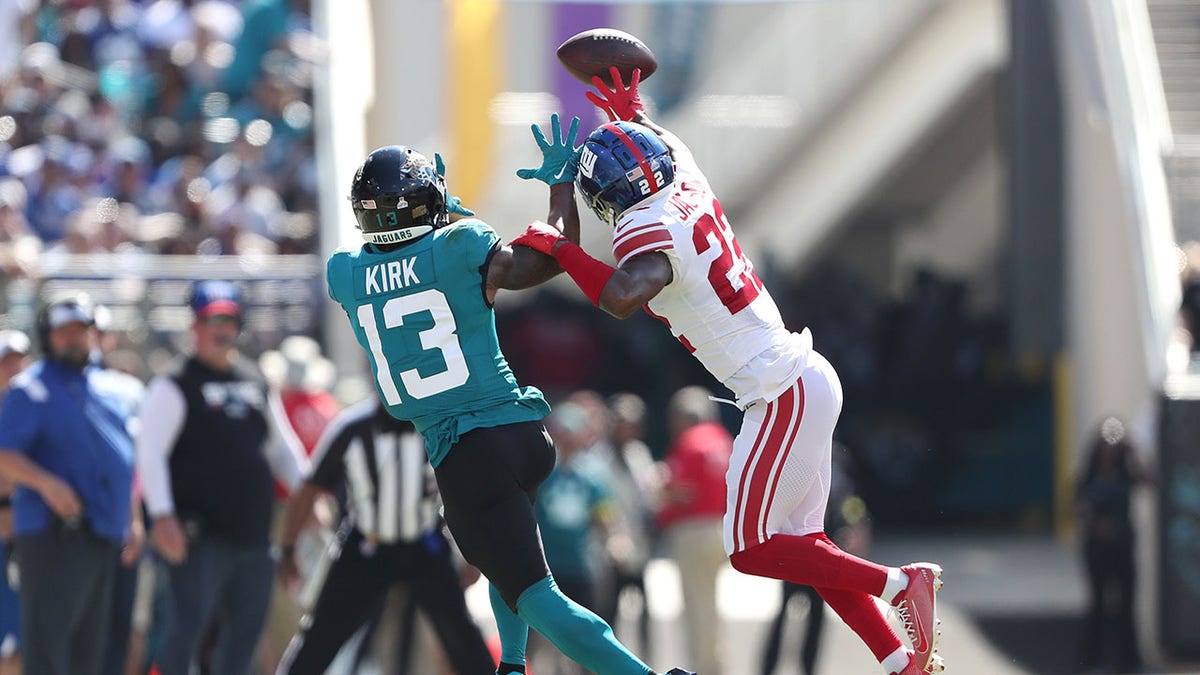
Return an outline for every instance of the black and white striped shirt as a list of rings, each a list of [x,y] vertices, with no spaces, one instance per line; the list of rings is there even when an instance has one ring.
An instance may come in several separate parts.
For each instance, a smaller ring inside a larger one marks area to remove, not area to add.
[[[433,471],[427,461],[423,440],[410,423],[396,420],[372,397],[343,411],[329,424],[315,448],[312,460],[314,468],[308,481],[333,493],[345,486],[347,508],[354,527],[370,542],[385,544],[412,542],[440,526],[438,496]]]

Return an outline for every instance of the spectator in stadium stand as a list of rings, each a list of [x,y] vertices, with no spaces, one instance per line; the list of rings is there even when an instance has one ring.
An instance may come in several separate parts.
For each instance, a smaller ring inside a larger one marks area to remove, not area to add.
[[[71,181],[69,161],[73,143],[61,136],[51,134],[39,142],[37,149],[40,159],[40,168],[31,173],[26,180],[28,198],[26,215],[32,228],[45,242],[56,242],[64,236],[68,217],[82,205],[82,196],[79,190]]]
[[[118,0],[104,3],[45,3],[12,9],[37,20],[16,33],[19,68],[6,70],[10,78],[0,84],[0,115],[11,117],[15,126],[0,144],[0,176],[15,175],[28,194],[23,211],[34,234],[49,244],[63,237],[63,218],[90,197],[111,198],[148,216],[164,213],[181,214],[190,230],[159,242],[156,250],[189,255],[205,237],[216,243],[230,205],[220,190],[235,165],[250,164],[268,167],[255,180],[265,189],[283,196],[283,213],[315,209],[312,186],[314,157],[310,108],[313,62],[305,35],[311,32],[307,3],[257,0],[238,6],[224,2],[134,2]],[[187,157],[200,167],[171,189]],[[72,84],[87,79],[97,83],[90,95]],[[212,55],[229,54],[233,60],[227,67]],[[233,248],[234,232],[226,232],[226,248]],[[222,91],[222,79],[230,80],[230,91]],[[278,232],[257,235],[280,240]],[[246,207],[249,200],[237,199],[233,205]],[[126,220],[104,222],[130,227]]]
[[[308,16],[310,0],[248,0],[242,3],[243,30],[234,44],[235,52],[234,60],[222,74],[221,88],[235,98],[242,96],[251,91],[260,74],[263,60],[268,51],[274,48],[287,31],[293,8],[299,16]]]
[[[36,264],[43,246],[41,241],[31,230],[24,214],[27,197],[26,189],[19,179],[8,177],[0,179],[0,275],[6,278],[29,277],[36,275]]]
[[[270,552],[270,527],[274,497],[272,473],[290,487],[296,486],[308,465],[301,446],[280,413],[269,405],[268,386],[252,363],[239,356],[236,344],[243,318],[237,286],[227,281],[197,281],[192,290],[194,352],[177,363],[169,374],[156,377],[148,387],[143,429],[138,441],[138,466],[148,511],[153,521],[151,541],[168,566],[172,599],[165,641],[156,664],[163,675],[187,675],[209,623],[216,619],[218,635],[213,672],[232,675],[249,674],[269,606],[274,565]]]

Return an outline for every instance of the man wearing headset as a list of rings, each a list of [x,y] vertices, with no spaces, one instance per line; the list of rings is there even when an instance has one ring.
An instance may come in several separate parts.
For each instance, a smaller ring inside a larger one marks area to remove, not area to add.
[[[142,540],[140,510],[132,508],[133,426],[142,394],[141,384],[131,377],[94,366],[89,359],[96,342],[94,306],[85,294],[77,294],[50,302],[38,315],[37,330],[43,358],[14,378],[0,408],[0,471],[19,485],[13,497],[14,528],[20,580],[22,650],[25,672],[55,675],[98,674],[104,653],[113,584],[119,561],[136,559]]]

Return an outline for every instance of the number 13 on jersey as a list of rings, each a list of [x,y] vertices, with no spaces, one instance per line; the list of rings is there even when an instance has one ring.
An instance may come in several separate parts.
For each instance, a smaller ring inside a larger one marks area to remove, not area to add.
[[[420,400],[465,384],[469,377],[469,370],[458,339],[456,323],[445,295],[437,289],[428,289],[413,294],[390,298],[381,307],[371,303],[359,305],[356,312],[356,318],[367,339],[379,388],[388,406],[402,405],[402,398],[397,382],[397,377],[409,396]],[[386,331],[403,327],[405,318],[429,311],[434,321],[433,326],[418,333],[422,350],[437,351],[445,364],[445,369],[423,377],[415,367],[396,373],[391,372],[383,342]],[[377,309],[382,311],[382,332],[377,319]]]

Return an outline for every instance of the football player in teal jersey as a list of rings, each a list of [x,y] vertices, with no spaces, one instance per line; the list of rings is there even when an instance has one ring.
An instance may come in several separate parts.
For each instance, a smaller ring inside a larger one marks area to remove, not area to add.
[[[524,289],[540,284],[562,271],[554,260],[523,246],[506,246],[491,228],[446,193],[440,156],[436,165],[410,147],[388,146],[372,151],[354,177],[350,198],[365,244],[356,250],[336,250],[326,265],[329,294],[346,312],[358,341],[370,356],[378,394],[393,417],[411,421],[423,435],[444,503],[445,519],[466,559],[487,575],[502,645],[499,674],[524,673],[527,627],[533,626],[568,656],[599,675],[649,675],[655,672],[617,641],[609,624],[560,593],[546,564],[532,506],[539,486],[552,470],[556,453],[541,421],[550,409],[539,390],[518,385],[500,349],[492,304],[499,289]],[[579,224],[573,185],[580,154],[574,143],[580,120],[574,119],[564,138],[556,115],[551,117],[552,141],[535,125],[532,130],[544,157],[540,168],[519,170],[519,177],[544,181],[550,186],[549,224],[578,242]]]

